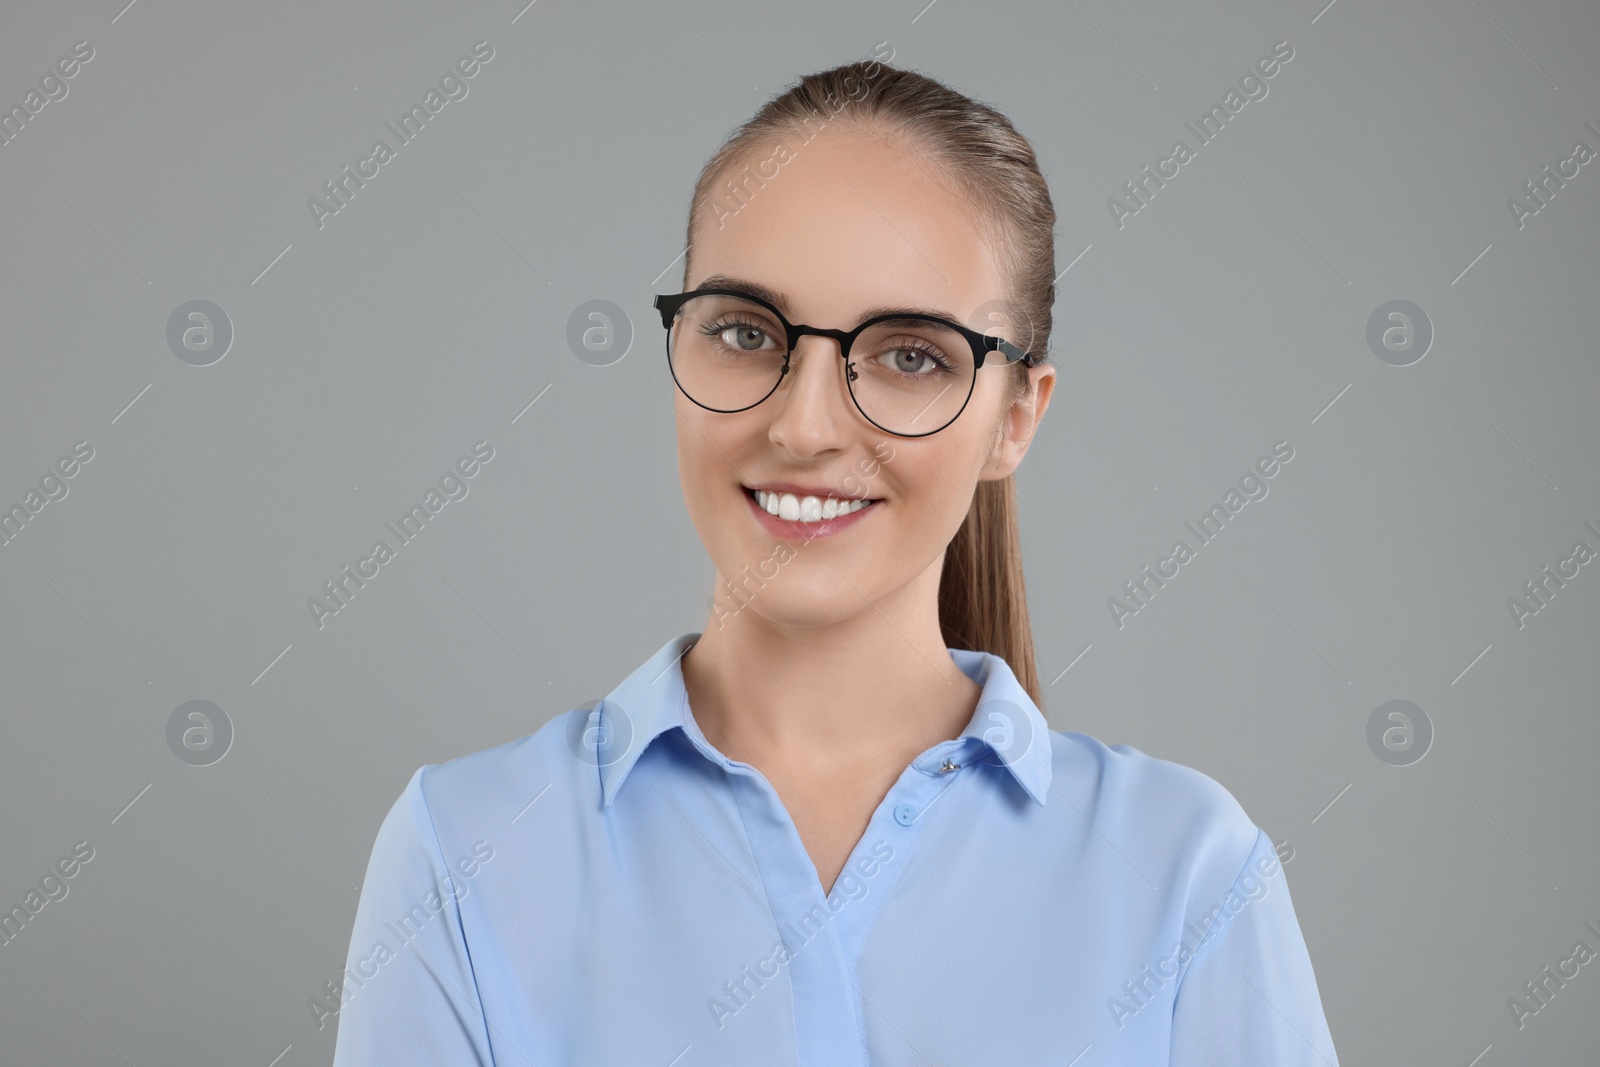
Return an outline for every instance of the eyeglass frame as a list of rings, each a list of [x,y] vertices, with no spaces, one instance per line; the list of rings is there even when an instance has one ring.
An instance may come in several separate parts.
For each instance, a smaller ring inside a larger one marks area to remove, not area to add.
[[[987,363],[990,353],[999,351],[1008,366],[1020,360],[1025,368],[1035,366],[1043,361],[1001,337],[983,333],[944,318],[908,312],[895,312],[870,318],[848,331],[792,323],[770,302],[739,289],[705,288],[674,294],[657,294],[652,304],[661,314],[663,326],[668,331],[666,340],[669,370],[681,392],[699,407],[718,413],[736,413],[756,407],[775,393],[789,371],[791,358],[800,338],[804,336],[830,337],[838,341],[840,358],[845,363],[847,391],[860,414],[871,424],[887,433],[906,438],[926,437],[945,429],[964,411],[974,390],[978,371]],[[943,425],[921,434],[905,434],[881,426],[866,413],[849,385],[849,352],[856,338],[869,327],[881,321],[915,318],[951,328],[964,337],[972,347],[974,375],[960,409]],[[783,368],[769,392],[749,405],[735,409],[717,409],[696,400],[676,378],[671,349],[673,322],[682,306],[693,298],[707,295],[722,295],[736,297],[768,309],[787,332]]]

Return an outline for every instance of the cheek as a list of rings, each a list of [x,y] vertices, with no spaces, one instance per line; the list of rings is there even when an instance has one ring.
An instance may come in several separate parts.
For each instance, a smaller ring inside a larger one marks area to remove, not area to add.
[[[676,443],[680,481],[685,502],[691,518],[702,531],[702,538],[709,545],[713,539],[723,536],[732,514],[745,506],[738,487],[745,479],[738,468],[749,466],[742,457],[749,455],[749,449],[735,420],[725,413],[706,420],[680,411],[676,419]]]
[[[872,482],[884,485],[900,507],[902,522],[929,535],[953,535],[968,510],[979,464],[977,457],[984,442],[970,433],[956,433],[954,425],[942,431],[920,448],[906,448],[910,441],[897,445],[894,459],[881,465],[880,476]]]
[[[677,449],[680,478],[685,498],[693,511],[703,507],[712,491],[711,483],[719,471],[714,461],[718,461],[717,454],[702,434],[696,430],[692,422],[680,416],[677,423]]]

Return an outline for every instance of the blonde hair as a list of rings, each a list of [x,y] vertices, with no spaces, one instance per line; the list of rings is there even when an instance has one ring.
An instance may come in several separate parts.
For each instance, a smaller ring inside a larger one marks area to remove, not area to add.
[[[726,176],[760,149],[777,147],[767,161],[786,162],[792,140],[804,144],[833,121],[875,136],[891,136],[922,155],[973,206],[1006,271],[1010,300],[1006,301],[1007,338],[1039,362],[1047,362],[1054,296],[1054,208],[1030,142],[1000,112],[928,76],[875,60],[861,60],[801,77],[734,130],[704,166],[694,189],[688,223],[685,280],[689,275],[696,226],[711,212],[720,222],[730,202],[741,207],[765,182],[746,162],[738,185]],[[946,645],[993,653],[1003,658],[1036,704],[1043,707],[1024,586],[1014,476],[979,481],[966,518],[947,549],[940,583],[939,610],[941,629]],[[1026,369],[1020,360],[1011,366],[1009,403],[1023,397],[1030,387]]]

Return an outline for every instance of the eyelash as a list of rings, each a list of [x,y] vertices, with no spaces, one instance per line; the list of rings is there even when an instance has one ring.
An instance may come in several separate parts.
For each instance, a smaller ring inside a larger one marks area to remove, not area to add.
[[[768,328],[759,322],[745,321],[731,315],[701,328],[706,336],[714,338],[729,329],[737,326],[758,330],[770,338],[772,335]]]

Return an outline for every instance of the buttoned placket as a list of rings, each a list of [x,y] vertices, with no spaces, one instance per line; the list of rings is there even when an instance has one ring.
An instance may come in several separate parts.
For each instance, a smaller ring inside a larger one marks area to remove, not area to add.
[[[875,919],[907,862],[930,812],[936,812],[982,742],[969,736],[948,740],[930,747],[907,766],[878,805],[829,894],[825,894],[817,872],[794,823],[772,785],[755,766],[723,756],[704,736],[688,713],[686,696],[681,718],[688,738],[706,757],[721,766],[736,800],[777,934],[790,954],[787,966],[793,998],[798,1067],[867,1067],[865,1017],[874,1011],[857,987],[856,962]],[[840,893],[839,881],[852,872],[867,889],[856,901]],[[884,844],[891,854],[882,859]]]

